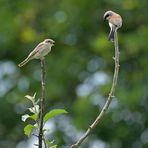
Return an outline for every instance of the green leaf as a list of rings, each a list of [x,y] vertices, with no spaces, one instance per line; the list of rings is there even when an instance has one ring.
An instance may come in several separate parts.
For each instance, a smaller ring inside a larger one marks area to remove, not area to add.
[[[37,128],[36,127],[30,124],[29,124],[25,126],[24,129],[24,134],[29,137],[31,132],[33,128]]]
[[[23,123],[24,122],[30,117],[28,114],[24,114],[26,115],[22,115],[21,120],[22,118]]]
[[[38,114],[34,114],[31,116],[29,117],[35,121],[38,119]]]
[[[50,148],[51,144],[47,139],[46,141],[45,141],[47,146],[49,147],[47,148]]]
[[[52,141],[51,142],[48,140],[45,141],[48,148],[57,148],[57,145],[53,145],[54,141]],[[52,145],[53,145],[53,146]]]
[[[63,109],[55,109],[53,110],[52,110],[45,114],[43,121],[45,122],[49,119],[55,116],[65,113],[67,113],[67,111]]]
[[[28,108],[30,112],[34,113],[36,113],[34,114],[39,113],[39,105],[35,105],[34,107]]]
[[[31,102],[33,97],[29,95],[26,95],[25,97],[30,100],[31,100]]]
[[[35,102],[35,98],[36,94],[35,92],[33,96],[27,95],[25,97],[33,102]]]
[[[23,115],[22,116],[22,121],[24,122],[29,118],[33,119],[35,122],[37,120],[38,116],[37,112],[36,114],[31,115],[31,116],[27,114]]]
[[[50,146],[50,148],[57,148],[57,145],[52,145],[54,146]]]
[[[34,128],[39,128],[38,123],[35,123],[34,126]]]

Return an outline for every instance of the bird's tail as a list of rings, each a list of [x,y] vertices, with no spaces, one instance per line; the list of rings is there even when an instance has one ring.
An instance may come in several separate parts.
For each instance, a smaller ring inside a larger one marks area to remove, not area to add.
[[[20,67],[24,66],[25,64],[29,62],[30,59],[27,58],[19,64],[17,65]]]
[[[114,42],[115,34],[115,29],[117,28],[113,27],[111,29],[108,37],[109,41]]]

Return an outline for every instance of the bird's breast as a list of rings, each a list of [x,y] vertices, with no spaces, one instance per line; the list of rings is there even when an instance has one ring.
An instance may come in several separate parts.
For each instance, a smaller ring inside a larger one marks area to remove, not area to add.
[[[44,46],[43,44],[42,48],[41,46],[38,52],[36,53],[35,57],[36,59],[40,59],[47,55],[51,50],[51,47],[50,46],[45,44]]]

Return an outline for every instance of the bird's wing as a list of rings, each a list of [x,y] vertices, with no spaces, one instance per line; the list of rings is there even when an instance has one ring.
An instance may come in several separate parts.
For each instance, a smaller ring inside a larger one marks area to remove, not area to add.
[[[29,59],[33,57],[40,49],[41,46],[42,48],[43,44],[44,43],[41,43],[37,45],[33,51],[29,54],[27,58]]]

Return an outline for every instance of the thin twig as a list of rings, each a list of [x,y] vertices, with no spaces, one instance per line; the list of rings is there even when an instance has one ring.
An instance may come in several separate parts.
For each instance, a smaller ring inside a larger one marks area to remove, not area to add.
[[[113,80],[110,92],[106,101],[106,102],[103,107],[100,113],[95,120],[89,127],[87,130],[77,142],[70,147],[73,148],[78,148],[81,144],[89,135],[98,124],[106,112],[111,102],[113,97],[114,97],[115,89],[117,83],[119,68],[119,53],[118,40],[117,31],[115,31],[115,43],[114,41],[115,47],[115,57],[113,59],[115,60],[115,64],[114,73]]]
[[[43,135],[43,140],[45,148],[47,148],[46,140],[44,136]]]
[[[39,148],[42,148],[43,134],[43,121],[44,111],[45,97],[45,59],[41,59],[41,81],[42,91],[42,95],[40,101],[40,108],[39,123],[39,133],[38,138]]]
[[[37,135],[33,133],[32,135],[38,138],[38,135]]]

